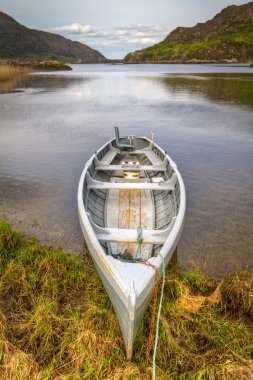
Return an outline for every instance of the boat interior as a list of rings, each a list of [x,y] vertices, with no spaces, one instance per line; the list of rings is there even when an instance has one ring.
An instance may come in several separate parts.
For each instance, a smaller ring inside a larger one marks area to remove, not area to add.
[[[180,199],[180,188],[176,173],[171,166],[168,157],[151,142],[147,139],[133,136],[120,137],[116,126],[115,131],[116,137],[96,153],[88,169],[84,180],[83,193],[84,207],[98,239],[106,254],[111,255],[120,260],[129,261],[145,260],[157,255],[173,227],[178,212]]]

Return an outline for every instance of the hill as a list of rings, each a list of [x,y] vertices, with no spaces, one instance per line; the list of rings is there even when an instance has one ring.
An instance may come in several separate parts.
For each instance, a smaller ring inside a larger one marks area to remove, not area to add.
[[[28,28],[20,24],[7,14],[0,12],[0,58],[9,59],[17,59],[17,58],[34,60],[43,59],[51,59],[69,62],[80,62],[87,63],[106,62],[106,58],[99,52],[79,42],[72,41],[56,34],[46,32]]]
[[[137,51],[129,54],[125,57],[125,62],[131,63],[164,62],[188,63],[201,62],[249,62],[253,61],[253,2],[248,3],[240,6],[230,6],[224,9],[212,19],[204,23],[199,23],[193,27],[179,27],[174,30],[160,43],[142,50]]]

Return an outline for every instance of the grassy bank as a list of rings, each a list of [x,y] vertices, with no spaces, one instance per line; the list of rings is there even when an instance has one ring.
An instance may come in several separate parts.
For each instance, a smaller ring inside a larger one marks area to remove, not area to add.
[[[5,223],[1,221],[0,226],[0,378],[4,380],[32,380],[127,379],[150,379],[150,368],[144,368],[150,313],[149,309],[139,330],[135,345],[135,350],[132,362],[125,361],[124,346],[119,326],[112,307],[90,258],[67,254],[62,251],[40,246],[37,241],[15,232]],[[253,375],[253,299],[252,295],[253,283],[253,274],[246,271],[226,277],[220,284],[204,276],[198,271],[181,274],[178,269],[171,269],[167,272],[157,358],[157,379],[250,379]]]
[[[30,60],[32,61],[26,60],[17,60],[12,62],[12,65],[19,68],[31,71],[71,71],[72,69],[70,66],[65,63],[56,61],[48,60],[40,60],[36,61]]]
[[[10,64],[4,63],[0,63],[0,82],[3,82],[10,81],[18,77],[23,74],[30,72],[37,71],[61,71],[72,70],[70,66],[69,66],[64,63],[60,63],[55,61],[51,61],[25,62],[21,62],[17,61]]]

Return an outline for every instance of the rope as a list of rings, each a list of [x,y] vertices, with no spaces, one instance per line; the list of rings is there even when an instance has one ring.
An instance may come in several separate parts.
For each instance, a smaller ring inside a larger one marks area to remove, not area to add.
[[[127,250],[126,248],[124,252],[119,252],[118,254],[114,255],[114,257],[122,261],[127,262],[140,262],[144,263],[144,260],[137,256],[139,255],[141,251],[141,247],[143,240],[142,234],[143,232],[143,227],[141,226],[140,225],[137,229],[137,243],[135,251],[135,253],[133,254]]]
[[[164,258],[159,252],[159,254],[162,259],[162,283],[161,292],[158,310],[157,314],[156,327],[155,341],[153,355],[153,360],[152,375],[152,379],[155,380],[156,378],[156,356],[157,348],[159,333],[159,325],[161,312],[163,296],[164,291],[165,279],[165,273]]]
[[[151,267],[155,270],[155,281],[154,294],[154,298],[150,323],[149,335],[147,347],[146,352],[145,368],[149,367],[148,366],[151,349],[153,343],[155,326],[156,304],[157,305],[159,278],[159,270],[156,266],[145,260],[141,261],[138,262]]]
[[[135,254],[135,258],[136,260],[139,253],[140,253],[141,247],[143,240],[142,235],[143,231],[143,227],[141,226],[140,225],[137,229],[137,245]]]
[[[156,324],[156,330],[154,333],[155,327],[154,329],[155,324],[156,308],[158,295],[159,285],[159,270],[157,266],[153,265],[149,262],[144,260],[145,261],[139,261],[139,263],[152,267],[155,271],[155,279],[154,296],[154,300],[152,308],[152,312],[150,324],[150,329],[147,347],[146,354],[145,368],[147,368],[149,360],[151,348],[154,338],[155,334],[155,340],[153,353],[152,368],[152,380],[156,380],[156,355],[158,342],[159,332],[159,326],[162,303],[164,290],[165,280],[165,270],[164,259],[162,255],[158,253],[162,259],[162,283],[161,292],[158,309],[157,313]]]

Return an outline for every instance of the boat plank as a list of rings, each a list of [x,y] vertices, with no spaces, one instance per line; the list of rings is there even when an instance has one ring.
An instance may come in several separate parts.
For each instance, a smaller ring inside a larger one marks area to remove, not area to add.
[[[118,228],[125,229],[129,229],[130,212],[129,203],[129,190],[120,190],[119,193],[119,203],[118,224]],[[124,253],[126,249],[127,251],[129,248],[129,244],[125,242],[118,244],[118,253]]]
[[[112,228],[118,228],[118,217],[114,216],[118,214],[119,204],[119,190],[110,190],[108,193],[107,203],[106,212],[106,226],[110,226]],[[118,243],[116,242],[112,242],[110,243],[111,253],[115,256],[118,252]]]
[[[141,193],[141,213],[140,224],[143,228],[147,230],[151,230],[154,226],[154,213],[152,201],[151,192],[148,190],[142,190]],[[143,243],[141,247],[141,257],[145,259],[146,259],[150,258],[152,251],[152,244]]]
[[[129,219],[129,226],[128,228],[132,229],[136,229],[140,226],[141,218],[141,191],[139,190],[130,190],[129,195],[129,208],[130,212]],[[128,249],[135,258],[136,244],[137,243],[130,243]],[[136,235],[137,237],[137,232]]]

